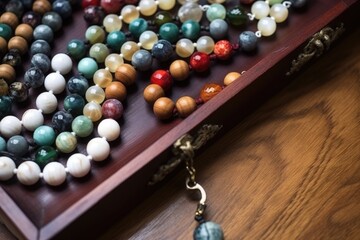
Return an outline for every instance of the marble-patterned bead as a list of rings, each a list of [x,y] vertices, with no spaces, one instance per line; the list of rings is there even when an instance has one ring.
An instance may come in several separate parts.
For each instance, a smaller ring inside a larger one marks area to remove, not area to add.
[[[190,69],[188,63],[183,60],[176,60],[170,65],[169,70],[171,75],[175,80],[180,81],[187,79],[190,73]]]
[[[29,43],[33,38],[33,27],[28,24],[23,23],[19,25],[18,25],[15,30],[15,35],[20,36],[27,40]]]
[[[76,153],[72,155],[71,155],[68,160],[66,164],[66,167],[70,175],[77,178],[83,177],[87,175],[90,172],[91,168],[90,160],[84,154]]]
[[[2,63],[7,64],[15,68],[21,66],[22,62],[21,56],[19,52],[17,51],[10,50],[4,57],[2,61]]]
[[[72,70],[73,64],[71,59],[67,54],[61,53],[59,53],[52,57],[51,62],[51,66],[53,70],[54,71],[58,72],[62,75],[66,75],[67,74]]]
[[[127,94],[127,92],[126,88],[124,84],[118,81],[113,81],[115,82],[111,82],[106,88],[105,91],[105,95],[106,99],[116,99],[120,101],[126,100],[125,99]]]
[[[63,75],[62,75],[58,72],[52,72],[45,77],[44,83],[44,87],[45,87],[47,91],[51,91],[55,94],[59,94],[63,92],[66,86],[66,81]]]
[[[88,137],[93,131],[93,122],[87,117],[83,115],[80,115],[75,118],[72,123],[71,126],[72,131],[75,132],[76,136],[83,137]]]
[[[95,84],[102,88],[105,88],[112,82],[113,78],[111,72],[107,69],[99,69],[94,73],[93,80]]]
[[[44,121],[44,117],[42,113],[37,109],[29,109],[25,111],[22,116],[22,123],[25,129],[29,131],[33,131],[39,127],[39,126],[43,125]]]
[[[100,104],[104,101],[105,97],[105,93],[103,89],[100,87],[96,85],[89,87],[85,94],[85,97],[88,102],[94,102]]]
[[[122,27],[122,21],[119,17],[118,15],[114,14],[109,14],[104,18],[103,23],[103,25],[108,33],[116,31],[120,31]]]
[[[63,19],[71,18],[72,14],[72,9],[71,5],[69,1],[57,0],[55,1],[54,1],[52,5],[52,9],[53,11],[58,13]]]
[[[77,140],[75,136],[72,133],[68,132],[61,132],[56,138],[55,142],[57,149],[61,152],[66,153],[70,153],[76,149],[77,145]]]
[[[157,99],[154,104],[153,107],[153,111],[156,117],[161,120],[166,120],[172,117],[175,106],[175,104],[170,98],[164,97],[160,97],[162,98]]]
[[[5,139],[0,136],[0,151],[2,151],[6,150],[6,143]]]
[[[112,73],[114,73],[118,67],[119,68],[123,63],[124,65],[124,59],[120,56],[122,55],[118,54],[113,53],[113,54],[108,55],[105,60],[105,65],[109,70]]]
[[[250,31],[243,31],[239,36],[239,44],[242,50],[246,52],[250,52],[255,50],[257,47],[258,43],[258,39],[254,32]]]
[[[151,31],[145,31],[140,35],[139,40],[140,44],[141,43],[142,48],[146,49],[147,50],[151,50],[156,42],[158,42],[158,37],[155,32]]]
[[[50,146],[55,142],[56,134],[53,128],[49,126],[45,125],[43,125],[34,130],[33,137],[33,138],[36,144],[40,146]]]
[[[104,138],[108,141],[113,141],[119,138],[120,134],[120,126],[118,122],[113,119],[105,119],[101,121],[98,126],[98,133],[100,137]]]
[[[282,4],[281,3],[277,3],[272,6],[270,10],[270,16],[275,19],[276,23],[280,23],[285,21],[287,19],[288,15],[288,8]]]
[[[149,16],[154,15],[157,9],[157,3],[156,5],[155,0],[141,0],[139,3],[140,13],[145,16]]]
[[[77,94],[71,94],[67,96],[66,96],[64,100],[64,109],[69,112],[74,116],[78,116],[78,115],[82,114],[84,106],[85,106],[85,102],[84,98]]]
[[[36,163],[32,161],[25,161],[18,166],[17,171],[17,177],[19,181],[20,182],[25,185],[32,185],[39,181],[40,177],[41,170],[39,166]]]
[[[133,5],[127,5],[122,8],[120,16],[121,15],[123,17],[123,21],[128,24],[129,24],[134,20],[138,18],[139,18],[140,14],[139,10]]]
[[[74,76],[69,79],[66,86],[69,92],[73,94],[77,94],[81,96],[85,96],[86,91],[89,87],[89,85],[88,80],[84,77],[80,75],[76,76]]]
[[[269,17],[263,17],[265,18],[261,18],[258,22],[257,27],[260,32],[262,36],[270,36],[274,34],[276,30],[276,24],[275,20]]]
[[[126,41],[122,46],[120,51],[124,59],[128,61],[131,61],[133,55],[136,51],[140,50],[140,48],[138,44],[136,42],[132,41]]]
[[[258,20],[268,16],[270,12],[270,8],[268,4],[264,1],[256,1],[251,7],[251,13],[254,14],[255,18],[258,19]]]
[[[207,18],[210,22],[216,19],[225,19],[226,15],[226,10],[224,6],[222,4],[214,3],[215,4],[211,4],[206,12],[206,16]]]
[[[67,51],[70,56],[76,60],[78,60],[84,57],[86,53],[86,49],[85,44],[83,41],[76,39],[74,39],[70,41],[67,46]]]
[[[175,43],[179,38],[179,29],[177,25],[176,24],[169,22],[171,23],[166,23],[161,26],[159,30],[159,36],[163,39],[168,41],[171,43]],[[189,19],[188,21],[190,21]],[[191,21],[193,21],[192,19]]]
[[[31,88],[38,88],[42,86],[44,82],[45,78],[43,71],[39,68],[35,66],[30,68],[25,72],[24,77],[24,81],[25,85]],[[41,54],[42,55],[46,56],[47,55]],[[38,55],[37,53],[36,55]]]
[[[97,103],[93,102],[90,102],[86,104],[83,109],[83,114],[93,121],[94,122],[96,122],[102,118],[102,114],[101,105]]]
[[[23,102],[27,100],[29,95],[29,93],[28,89],[24,83],[22,82],[13,82],[13,83],[9,85],[9,97],[10,95],[12,99],[17,102]]]
[[[79,73],[83,75],[85,78],[90,79],[92,78],[94,73],[98,70],[98,66],[97,62],[93,59],[89,57],[84,57],[86,58],[81,59],[78,64],[78,69]]]
[[[54,128],[59,132],[68,131],[71,129],[71,125],[73,120],[73,116],[69,113],[64,111],[57,111],[53,116],[51,121]]]
[[[43,168],[49,163],[57,160],[58,155],[57,150],[50,146],[41,146],[36,150],[35,155],[34,161],[41,167],[39,168]]]
[[[129,24],[129,30],[133,37],[137,39],[138,39],[141,34],[148,29],[148,24],[146,20],[142,18],[138,18],[134,20]]]
[[[132,65],[128,64],[123,64],[117,68],[115,74],[115,78],[116,80],[121,82],[122,83],[126,86],[129,86],[135,83],[137,75],[137,73],[135,69]]]
[[[126,37],[124,33],[121,31],[113,31],[108,34],[106,40],[106,44],[115,52],[116,52],[120,51],[121,47],[125,42],[126,41]]]
[[[202,19],[203,12],[201,8],[198,3],[192,2],[187,2],[181,6],[178,11],[178,16],[181,22],[185,22],[187,20],[194,20],[198,22]]]
[[[14,176],[14,171],[16,167],[16,166],[14,162],[11,158],[2,156],[0,158],[0,179],[1,181],[5,181],[8,180]]]
[[[193,236],[194,240],[222,240],[224,239],[224,235],[220,225],[219,225],[216,223],[209,221],[208,221],[200,224],[199,225],[194,231],[194,232]]]
[[[52,186],[58,186],[65,182],[66,178],[66,173],[65,168],[61,163],[57,162],[51,162],[45,166],[43,170],[43,178],[46,183]]]
[[[171,57],[173,56],[174,52],[172,45],[169,41],[165,40],[160,40],[153,46],[152,51],[152,53],[153,57],[157,59],[159,61],[164,62],[170,60]]]
[[[49,26],[42,24],[36,27],[33,32],[33,36],[35,40],[44,40],[50,43],[52,42],[54,38],[54,34],[52,29]]]
[[[102,161],[106,159],[110,154],[110,147],[109,143],[104,139],[106,138],[101,138],[97,137],[99,138],[94,138],[89,141],[86,147],[86,150],[88,154],[92,157],[92,160],[97,161]]]
[[[209,27],[210,35],[215,39],[222,39],[226,37],[228,33],[228,25],[226,21],[222,19],[216,19],[210,23]]]
[[[142,71],[147,71],[151,69],[152,65],[152,61],[153,59],[151,54],[149,51],[140,49],[133,54],[131,63],[137,70]]]
[[[42,18],[42,24],[49,26],[53,31],[54,32],[58,31],[62,28],[62,24],[63,24],[61,16],[56,12],[48,12],[44,14]]]
[[[42,53],[38,53],[34,55],[33,56],[31,59],[31,66],[40,69],[43,74],[45,74],[49,72],[51,66],[51,62],[48,56]]]
[[[10,138],[9,139],[7,142],[7,151],[13,154],[18,157],[21,157],[28,153],[29,148],[29,144],[28,143],[24,137],[19,135],[15,135]]]
[[[175,48],[176,54],[180,57],[185,58],[189,57],[194,53],[195,49],[195,47],[192,41],[188,39],[184,38],[182,39],[180,39],[176,44]]]
[[[8,96],[0,96],[0,120],[4,117],[10,114],[11,113],[12,105],[12,101],[10,97]],[[1,122],[0,124],[0,133],[1,131]]]
[[[57,99],[53,93],[47,92],[43,92],[37,97],[36,102],[36,107],[41,110],[44,114],[49,114],[53,112],[57,109],[58,105],[58,103]]]
[[[33,42],[30,49],[30,52],[32,56],[38,53],[42,53],[48,56],[52,55],[51,54],[51,48],[48,42],[47,42],[43,40],[37,40]]]
[[[196,48],[198,52],[202,52],[203,53],[209,54],[213,52],[215,46],[215,42],[214,41],[211,37],[207,36],[203,36],[199,38],[196,43]]]
[[[191,97],[187,96],[182,96],[184,97],[181,97],[177,100],[175,105],[180,117],[182,117],[184,118],[188,116],[196,110],[197,106],[195,99]]]
[[[157,84],[150,84],[144,89],[143,94],[144,98],[146,102],[152,105],[158,99],[165,96],[165,93],[162,87]]]
[[[199,22],[192,20],[188,20],[184,22],[183,23],[181,26],[181,30],[183,37],[187,38],[191,40],[195,40],[199,38],[200,34],[200,30],[201,30]]]
[[[90,43],[91,44],[100,43],[104,42],[106,36],[105,31],[99,26],[94,25],[89,27],[88,27],[85,33],[85,37]]]
[[[124,109],[122,104],[119,100],[115,99],[107,99],[102,105],[102,114],[104,118],[109,118],[117,120],[121,118],[123,114]]]

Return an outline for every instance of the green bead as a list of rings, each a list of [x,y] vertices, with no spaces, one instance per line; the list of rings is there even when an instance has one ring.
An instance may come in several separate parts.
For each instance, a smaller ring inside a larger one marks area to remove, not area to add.
[[[181,29],[183,36],[184,37],[194,41],[198,39],[200,35],[200,29],[201,31],[200,25],[199,23],[193,20],[187,20],[182,24]]]
[[[64,100],[64,109],[69,112],[74,116],[78,116],[78,115],[82,114],[85,103],[86,105],[84,98],[77,94],[69,94]]]
[[[212,3],[206,12],[206,16],[207,18],[210,22],[216,19],[225,19],[226,15],[226,10],[224,6],[220,4],[216,3],[213,4]]]
[[[33,138],[36,144],[40,146],[50,146],[54,143],[56,136],[54,129],[48,126],[44,125],[42,126],[38,126],[40,127],[36,128],[33,134]]]
[[[105,44],[101,43],[95,43],[90,49],[89,53],[90,57],[94,58],[98,63],[102,63],[104,62],[106,57],[110,54],[110,52],[108,48]]]
[[[173,23],[166,23],[162,25],[159,30],[159,34],[161,38],[170,42],[171,43],[175,43],[179,38],[179,30],[177,26]]]
[[[13,32],[11,27],[9,25],[2,23],[0,23],[0,37],[2,37],[7,41],[13,36]]]
[[[283,0],[269,0],[269,4],[270,6],[278,3],[282,3]]]
[[[5,151],[6,149],[6,142],[4,138],[0,137],[0,151]]]
[[[133,37],[138,38],[142,33],[148,29],[148,24],[146,20],[142,18],[138,18],[134,20],[129,24],[129,30]]]
[[[48,146],[42,146],[36,151],[35,156],[35,160],[34,160],[40,167],[41,168],[46,167],[44,166],[50,162],[55,161],[56,161],[58,156],[58,152],[52,147]]]
[[[115,31],[108,34],[106,42],[109,47],[115,52],[119,52],[121,48],[121,46],[125,43],[126,39],[126,38],[125,34],[121,31]]]
[[[81,73],[85,78],[90,79],[93,77],[94,73],[98,70],[98,66],[95,60],[89,57],[88,57],[81,59],[78,64],[78,69],[79,73]]]
[[[10,97],[6,96],[0,96],[0,120],[4,117],[10,114],[12,106],[12,102]]]
[[[69,132],[63,132],[59,134],[56,139],[56,146],[59,151],[65,153],[70,153],[75,150],[75,149],[77,146],[77,140],[75,136]]]
[[[173,20],[172,16],[169,12],[163,11],[159,11],[155,16],[155,21],[154,19],[155,26],[156,24],[158,28],[159,27],[166,23],[172,22]]]
[[[241,26],[246,24],[248,19],[247,13],[245,11],[242,7],[238,6],[235,7],[227,11],[227,16],[226,18],[228,22],[234,26]]]
[[[75,132],[76,135],[80,137],[86,137],[90,135],[93,131],[93,122],[87,117],[83,115],[80,115],[73,120],[72,125],[72,131]]]
[[[73,58],[77,60],[78,60],[85,56],[86,52],[86,48],[84,42],[80,40],[77,39],[73,39],[68,43],[67,48],[68,54]]]
[[[102,28],[96,25],[93,25],[88,28],[85,33],[85,37],[91,44],[100,43],[104,42],[106,35],[105,30]]]

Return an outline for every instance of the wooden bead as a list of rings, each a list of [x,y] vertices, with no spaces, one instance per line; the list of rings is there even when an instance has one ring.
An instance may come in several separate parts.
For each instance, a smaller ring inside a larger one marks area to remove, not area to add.
[[[227,74],[224,79],[224,85],[227,86],[229,85],[236,80],[241,76],[241,74],[237,72],[231,72]]]
[[[3,96],[8,94],[8,92],[9,88],[7,83],[4,79],[0,79],[0,96]]]
[[[27,53],[28,49],[28,44],[25,38],[19,36],[15,36],[11,38],[8,43],[8,49],[15,49],[19,50],[20,53],[23,54]]]
[[[205,102],[209,101],[212,98],[219,93],[222,89],[221,85],[210,83],[209,84],[205,84],[203,88],[201,89],[200,94],[200,98]]]
[[[132,65],[128,64],[123,64],[119,66],[115,72],[115,78],[116,80],[121,82],[126,86],[132,85],[136,80],[136,71],[134,67]]]
[[[165,120],[171,118],[173,114],[173,111],[175,107],[175,103],[169,98],[165,97],[161,97],[155,101],[153,108],[153,113],[154,111],[155,116],[161,120]]]
[[[127,93],[126,87],[120,82],[114,81],[107,86],[105,90],[105,95],[106,99],[116,99],[120,101],[121,101],[125,100]]]
[[[15,34],[16,36],[20,36],[27,40],[29,43],[32,40],[33,36],[33,29],[30,25],[26,24],[19,24],[15,30]]]
[[[16,75],[15,69],[10,65],[6,64],[1,64],[0,67],[0,79],[4,79],[7,83],[8,84],[10,84],[15,81]]]
[[[18,18],[14,13],[10,12],[6,12],[2,14],[0,18],[0,23],[3,23],[9,25],[13,30],[17,27],[19,23],[19,19]]]
[[[149,84],[144,90],[143,95],[146,102],[150,104],[154,104],[155,101],[160,98],[165,96],[165,93],[162,87],[157,84]]]
[[[188,78],[190,72],[189,65],[183,60],[176,60],[171,64],[169,69],[170,73],[175,80],[181,81],[186,79],[187,78]]]
[[[195,99],[191,97],[187,96],[183,96],[178,99],[176,103],[176,108],[181,118],[182,117],[186,117],[188,116],[196,110],[197,106]]]
[[[2,37],[0,37],[0,57],[2,57],[7,51],[7,41]]]
[[[32,10],[37,13],[41,14],[42,15],[46,13],[47,12],[51,11],[52,7],[50,2],[46,0],[36,0],[33,4]]]

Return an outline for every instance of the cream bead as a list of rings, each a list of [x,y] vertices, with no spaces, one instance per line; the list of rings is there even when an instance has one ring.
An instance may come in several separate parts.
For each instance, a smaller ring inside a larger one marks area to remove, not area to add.
[[[103,89],[100,87],[95,85],[88,88],[85,95],[87,101],[90,102],[94,102],[100,104],[104,101],[105,97],[105,93]]]
[[[274,18],[277,23],[279,23],[283,22],[287,19],[288,15],[288,8],[282,4],[275,4],[271,7],[270,12],[270,16]]]
[[[5,137],[5,138],[9,138],[13,136],[18,135],[20,134],[22,129],[22,125],[21,121],[17,118],[13,116],[7,116],[3,118],[0,123],[0,129],[1,135]]]
[[[53,94],[50,92],[43,92],[37,97],[36,102],[36,107],[41,110],[44,114],[48,114],[53,112],[57,109],[58,103],[57,99],[54,94]]]
[[[123,56],[124,59],[131,62],[133,54],[140,49],[139,45],[136,42],[132,41],[126,41],[122,46],[120,51]]]
[[[103,119],[98,126],[98,133],[100,137],[102,137],[106,138],[107,141],[113,141],[120,137],[120,126],[118,122],[112,119]]]
[[[159,8],[166,11],[168,10],[172,10],[170,9],[174,8],[175,4],[176,4],[176,0],[158,0]]]
[[[93,80],[95,84],[102,88],[106,88],[112,81],[113,79],[112,75],[109,70],[105,69],[99,69],[94,73]]]
[[[129,24],[134,20],[138,18],[139,18],[140,14],[139,10],[133,5],[127,5],[122,8],[121,13],[122,18],[125,23]]]
[[[113,54],[108,55],[105,60],[105,65],[109,70],[110,72],[114,73],[119,66],[125,63],[122,57],[118,54],[113,53]]]
[[[38,127],[44,124],[44,118],[42,112],[37,109],[28,109],[27,112],[26,110],[22,116],[22,123],[25,129],[30,130],[28,131],[33,131]]]
[[[40,179],[40,175],[41,171],[40,168],[35,162],[31,161],[25,161],[18,166],[17,173],[17,177],[20,182],[25,185],[32,185],[36,183]]]
[[[184,58],[190,57],[194,52],[195,48],[193,43],[191,40],[184,38],[185,39],[181,39],[176,43],[176,47],[175,50],[178,56]]]
[[[61,163],[57,162],[50,162],[44,167],[43,172],[43,178],[47,184],[51,185],[52,186],[57,186],[62,184],[66,179],[66,172],[64,167]]]
[[[256,19],[260,19],[268,16],[270,11],[270,8],[268,4],[264,1],[257,1],[253,3],[251,8],[251,12],[255,17]]]
[[[260,31],[262,36],[270,36],[274,34],[276,30],[276,24],[275,20],[269,17],[265,17],[265,18],[260,19],[257,25],[258,30]]]
[[[71,155],[66,164],[67,169],[71,176],[79,178],[84,176],[88,174],[90,172],[91,168],[91,166],[89,158],[83,154],[77,153],[72,155]]]
[[[88,118],[92,120],[92,122],[95,122],[101,119],[102,115],[102,111],[101,107],[98,103],[92,102],[90,102],[86,104],[83,109],[83,114],[88,117]]]
[[[11,158],[7,157],[0,157],[0,180],[3,181],[9,180],[14,174],[14,169],[15,171],[16,166],[14,162]]]
[[[157,10],[157,5],[154,0],[141,0],[138,5],[140,9],[141,14],[145,16],[150,16],[154,14]]]
[[[106,16],[103,21],[103,25],[108,33],[115,31],[120,31],[122,27],[122,21],[119,17],[119,16],[114,14],[110,14]]]
[[[73,66],[72,60],[71,59],[68,55],[63,53],[59,53],[54,56],[51,61],[51,66],[54,71],[58,71],[63,75],[64,75],[70,72]]]
[[[48,74],[45,79],[44,81],[44,85],[46,89],[46,90],[51,91],[55,94],[59,94],[63,92],[65,89],[66,85],[66,81],[64,77],[59,73],[61,72],[53,72],[49,74]]]
[[[158,36],[152,31],[145,31],[140,35],[139,39],[139,43],[140,41],[142,47],[147,50],[151,50],[153,48],[154,44],[158,42]]]
[[[108,142],[103,138],[92,138],[88,143],[86,148],[87,152],[92,158],[95,161],[102,161],[106,159],[109,156],[110,152],[110,146]]]
[[[202,36],[197,40],[196,45],[197,51],[202,52],[208,54],[212,53],[214,49],[215,43],[213,39],[211,37],[207,36]]]
[[[181,22],[185,22],[187,20],[193,20],[199,22],[202,18],[203,12],[201,8],[198,3],[192,2],[187,2],[179,8],[178,12],[178,16]]]

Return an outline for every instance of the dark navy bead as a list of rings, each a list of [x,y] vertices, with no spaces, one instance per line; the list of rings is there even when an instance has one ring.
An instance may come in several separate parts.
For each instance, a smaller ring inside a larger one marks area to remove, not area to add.
[[[47,42],[43,40],[37,40],[33,42],[30,49],[30,53],[32,56],[38,53],[42,53],[48,56],[51,56],[51,48],[48,42]]]
[[[18,16],[19,17],[21,17],[23,13],[24,9],[24,7],[21,1],[19,0],[11,0],[7,3],[5,8],[7,12],[11,12]]]
[[[152,49],[152,55],[158,60],[163,62],[166,61],[170,60],[174,52],[173,48],[170,42],[166,40],[160,40],[156,43],[155,43]]]
[[[146,71],[151,69],[152,65],[152,58],[151,53],[148,52],[150,51],[143,50],[139,50],[135,52],[132,57],[132,66],[141,71]]]
[[[29,145],[25,138],[24,137],[19,135],[15,135],[8,140],[7,145],[7,151],[14,154],[16,156],[21,157],[25,155],[28,151],[29,147]]]
[[[10,114],[11,112],[12,106],[12,102],[10,97],[8,96],[0,96],[0,120],[4,117]]]
[[[44,14],[42,18],[42,24],[49,26],[54,32],[55,32],[61,29],[62,27],[62,19],[60,15],[56,12],[48,12]]]
[[[29,11],[24,14],[22,18],[22,22],[30,25],[34,28],[41,23],[41,16],[39,14],[32,11]]]
[[[9,96],[15,100],[17,102],[22,102],[26,100],[27,100],[28,96],[28,89],[24,83],[20,82],[13,82],[9,87]]]
[[[72,9],[71,5],[68,1],[62,0],[57,0],[53,2],[52,7],[53,11],[56,12],[64,19],[70,18],[72,14]]]
[[[51,67],[51,62],[48,56],[42,53],[38,53],[34,55],[31,60],[31,65],[32,67],[36,67],[40,69],[44,74],[48,73]]]
[[[4,56],[3,60],[3,63],[8,64],[16,68],[16,67],[20,66],[22,62],[21,55],[18,51],[10,51]]]
[[[250,31],[243,31],[239,36],[239,44],[242,50],[246,52],[254,51],[257,47],[258,39],[254,32]]]
[[[195,229],[193,236],[193,239],[196,240],[222,240],[224,239],[223,232],[220,226],[220,225],[210,221],[202,223]]]
[[[64,111],[59,111],[55,113],[52,118],[52,123],[55,129],[56,129],[60,132],[68,131],[71,130],[71,125],[73,120],[73,116],[71,114]]]
[[[81,96],[85,96],[85,94],[89,86],[88,80],[84,77],[79,75],[80,76],[75,76],[71,77],[69,81],[67,83],[67,88],[69,92],[73,94],[77,94]]]
[[[54,34],[52,30],[49,26],[42,24],[40,25],[39,25],[34,29],[33,36],[35,40],[44,40],[49,43],[53,42]]]
[[[37,67],[32,67],[26,71],[24,75],[24,84],[30,88],[38,88],[42,86],[44,82],[45,78],[44,73]]]

